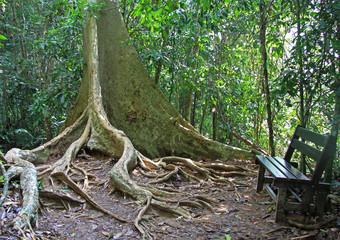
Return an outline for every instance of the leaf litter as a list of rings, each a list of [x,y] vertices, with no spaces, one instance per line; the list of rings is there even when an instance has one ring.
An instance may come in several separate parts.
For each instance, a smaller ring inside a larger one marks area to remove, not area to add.
[[[203,207],[183,206],[191,214],[189,218],[174,216],[155,209],[149,209],[143,217],[142,224],[149,229],[155,239],[224,239],[339,239],[340,217],[336,205],[331,215],[339,219],[318,230],[305,230],[289,225],[279,225],[274,222],[274,216],[275,210],[273,202],[267,192],[256,193],[256,174],[250,174],[246,176],[240,176],[229,178],[230,182],[237,182],[237,184],[209,182],[198,183],[194,181],[189,182],[175,175],[165,182],[156,183],[158,187],[171,188],[191,193],[191,195],[203,195],[212,200],[211,208]],[[87,186],[87,190],[95,201],[105,208],[117,215],[128,220],[127,224],[123,223],[108,215],[98,211],[88,204],[79,196],[72,191],[68,191],[65,185],[54,182],[54,186],[59,186],[60,190],[52,193],[45,193],[51,183],[48,179],[44,179],[40,197],[40,206],[39,216],[35,216],[36,222],[32,224],[33,231],[26,231],[26,239],[93,239],[97,240],[106,239],[142,239],[133,222],[142,206],[129,197],[118,193],[110,194],[108,173],[114,163],[111,158],[100,161],[79,158],[74,162],[82,170],[74,172],[73,178],[78,180],[79,187]],[[17,182],[12,182],[5,202],[0,208],[0,239],[19,239],[20,234],[10,227],[10,222],[20,210],[22,200]],[[151,180],[136,169],[132,173],[132,178],[141,183],[146,183]],[[246,160],[241,166],[255,171],[257,166]],[[88,173],[88,178],[80,178],[82,171]],[[184,199],[179,199],[184,203]]]

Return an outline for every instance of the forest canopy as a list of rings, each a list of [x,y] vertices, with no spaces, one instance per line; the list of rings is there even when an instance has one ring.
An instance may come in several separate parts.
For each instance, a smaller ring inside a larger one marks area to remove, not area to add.
[[[288,140],[296,125],[301,124],[317,132],[337,134],[339,123],[339,8],[337,1],[224,1],[206,0],[194,1],[122,0],[119,5],[132,41],[123,44],[133,44],[148,71],[165,96],[180,113],[203,135],[234,146],[244,147],[243,143],[236,139],[233,133],[244,137],[269,152],[270,148],[269,133],[272,129],[272,141],[276,152],[281,153],[285,151]],[[102,5],[91,2],[56,0],[48,2],[34,2],[1,0],[0,53],[1,74],[0,97],[0,150],[5,152],[13,147],[31,149],[56,136],[62,126],[78,92],[83,68],[82,28],[85,21],[85,12],[95,15]],[[265,25],[265,36],[267,80],[263,77],[263,62],[260,33]]]

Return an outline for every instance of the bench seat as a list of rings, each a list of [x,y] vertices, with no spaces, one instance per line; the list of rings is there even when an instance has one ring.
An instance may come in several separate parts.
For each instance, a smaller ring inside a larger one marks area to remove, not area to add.
[[[331,161],[335,154],[336,138],[330,135],[326,136],[312,132],[298,125],[286,154],[285,158],[260,155],[256,155],[256,162],[259,166],[257,185],[257,192],[260,192],[264,186],[275,202],[276,206],[275,219],[276,222],[284,221],[285,215],[287,211],[299,211],[305,214],[322,216],[325,207],[326,197],[330,190],[330,185],[321,181],[322,174],[328,161]],[[311,177],[308,177],[297,169],[295,163],[291,163],[290,160],[295,150],[296,151],[316,161],[316,165],[314,171],[310,173]],[[314,145],[307,145],[308,140],[314,144]],[[315,144],[322,147],[314,148]],[[287,196],[292,196],[293,198]]]

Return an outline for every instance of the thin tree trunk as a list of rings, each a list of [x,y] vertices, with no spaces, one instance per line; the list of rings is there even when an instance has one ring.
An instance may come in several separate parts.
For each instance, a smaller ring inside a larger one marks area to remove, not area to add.
[[[46,142],[52,139],[53,137],[51,125],[50,114],[49,110],[46,107],[46,113],[44,117],[43,127],[44,129],[44,137]]]
[[[306,127],[306,119],[304,105],[305,105],[304,96],[304,89],[303,68],[302,54],[301,45],[301,27],[300,16],[301,18],[300,4],[299,0],[296,0],[296,10],[297,30],[297,48],[299,69],[298,70],[299,82],[299,86],[300,106],[299,104],[300,110],[299,116],[300,120],[300,125],[304,127]],[[300,171],[302,171],[305,175],[306,173],[306,163],[305,156],[301,154],[300,159]]]
[[[189,122],[191,122],[191,111],[193,103],[193,87],[190,87],[188,94],[186,96],[183,109],[183,117]]]
[[[192,113],[193,101],[194,92],[193,88],[193,84],[191,83],[189,87],[189,91],[187,95],[184,97],[186,98],[184,102],[185,104],[183,110],[183,117],[189,122],[191,122]],[[199,53],[199,45],[198,41],[199,39],[196,35],[194,38],[195,40],[194,45],[191,50],[192,54],[196,59],[196,60],[192,66],[192,76],[194,76],[193,82],[195,83],[197,78],[197,72],[198,64],[197,57]],[[197,35],[200,35],[201,31],[201,30],[198,26],[197,31]],[[196,17],[196,22],[197,22],[200,16],[198,13]],[[199,12],[200,6],[200,4],[198,4],[197,7],[197,12]]]
[[[213,110],[213,134],[212,138],[213,140],[217,140],[218,130],[218,123],[217,104],[216,105]]]
[[[13,18],[15,25],[19,30],[19,24],[17,16],[16,8],[15,3],[15,1],[12,1],[11,3]],[[20,45],[22,57],[23,59],[27,59],[27,55],[26,48],[25,48],[23,40],[24,36],[23,37],[20,33],[19,38]],[[23,34],[24,33],[24,29],[22,29]]]
[[[264,89],[266,101],[267,113],[267,121],[269,133],[269,145],[270,153],[273,157],[275,154],[274,140],[273,127],[273,120],[271,108],[271,100],[269,88],[268,72],[267,65],[266,39],[267,17],[267,13],[266,6],[264,6],[264,1],[261,0],[259,5],[260,11],[260,16],[261,20],[260,27],[260,39],[261,47],[262,69],[263,73]]]
[[[207,109],[203,108],[202,113],[200,125],[199,130],[200,133],[203,134],[203,127],[205,116],[206,110]]]
[[[336,77],[335,92],[335,104],[334,119],[334,123],[332,126],[331,133],[332,135],[337,137],[338,139],[340,128],[340,78],[339,73]],[[337,157],[339,157],[339,153],[338,155],[336,150],[335,156],[333,161],[329,162],[326,166],[325,172],[325,176],[324,181],[330,183],[332,180],[332,174],[334,161],[336,161]],[[340,41],[340,25],[338,25],[337,28],[337,40]],[[338,63],[338,73],[340,71],[340,67]],[[337,57],[340,53],[339,49],[337,52]],[[338,62],[340,60],[338,56]]]
[[[159,59],[156,70],[155,77],[155,83],[158,84],[159,82],[161,72],[163,64],[163,60],[161,59]],[[162,35],[163,41],[161,49],[165,49],[166,46],[168,41],[167,42],[167,38],[163,33]],[[168,32],[168,28],[166,31]]]
[[[195,127],[195,115],[197,103],[198,93],[196,92],[192,93],[194,94],[193,99],[193,103],[191,115],[191,122],[190,120],[191,125]]]
[[[3,82],[4,80],[2,88],[3,92],[3,102],[5,113],[5,124],[6,122],[5,128],[7,131],[10,127],[10,120],[9,116],[8,101],[8,97],[6,89],[7,89],[7,79],[5,76],[3,79]]]
[[[215,84],[215,86],[214,86],[216,93],[214,94],[216,99],[216,103],[213,109],[213,140],[217,140],[218,138],[218,114],[220,109],[219,108],[219,96],[218,89]],[[219,46],[218,58],[218,62],[215,64],[219,67],[218,68],[217,74],[218,80],[221,80],[222,76],[221,78],[222,74],[221,67],[224,61],[223,54],[224,47],[225,43],[225,34],[222,34],[222,37]]]

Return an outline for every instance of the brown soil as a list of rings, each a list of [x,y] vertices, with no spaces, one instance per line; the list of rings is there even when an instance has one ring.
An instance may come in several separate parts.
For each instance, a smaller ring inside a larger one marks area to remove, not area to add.
[[[214,209],[199,209],[191,207],[186,208],[191,212],[191,218],[187,219],[182,217],[170,216],[154,209],[149,210],[144,217],[143,222],[157,240],[162,239],[340,239],[339,231],[340,227],[340,217],[335,208],[332,215],[325,216],[325,219],[338,214],[338,220],[331,223],[316,232],[303,230],[287,225],[279,225],[274,222],[274,204],[265,190],[258,195],[255,190],[256,184],[256,166],[250,162],[240,162],[251,171],[248,177],[228,178],[236,183],[234,185],[222,183],[218,184],[210,182],[202,184],[195,182],[189,182],[179,176],[157,186],[175,189],[192,194],[207,196],[215,202],[211,204]],[[36,239],[92,239],[96,240],[107,239],[141,239],[140,235],[134,226],[133,222],[142,206],[127,196],[116,193],[109,195],[109,178],[108,173],[115,162],[114,160],[106,159],[98,160],[90,158],[78,158],[74,164],[86,170],[89,177],[89,185],[87,192],[103,207],[128,220],[128,223],[123,223],[105,214],[94,209],[87,204],[75,203],[67,200],[53,199],[41,197],[41,208],[38,219],[34,229]],[[12,182],[10,192],[4,204],[0,209],[0,239],[19,239],[19,233],[15,232],[8,224],[20,209],[21,199],[18,189],[18,183]],[[81,201],[81,197],[60,183],[54,182],[55,193],[60,193],[71,196]],[[150,181],[147,177],[143,176],[138,168],[131,173],[133,178],[140,183]],[[45,189],[51,189],[51,180],[43,178],[43,185]],[[83,176],[79,171],[72,170],[73,179]],[[32,238],[32,233],[26,232],[27,239]],[[298,238],[307,235],[313,235],[309,238]],[[84,181],[79,181],[81,187]]]

